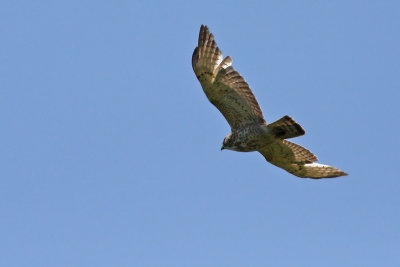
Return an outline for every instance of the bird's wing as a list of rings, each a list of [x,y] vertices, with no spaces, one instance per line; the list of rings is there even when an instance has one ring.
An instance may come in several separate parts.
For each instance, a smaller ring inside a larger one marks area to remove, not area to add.
[[[269,162],[281,168],[282,168],[296,176],[306,178],[330,178],[347,175],[348,174],[334,167],[327,165],[315,163],[318,159],[311,151],[301,146],[286,140],[277,140],[277,141],[263,148],[259,151],[265,158]]]
[[[246,81],[232,66],[232,60],[229,56],[222,60],[222,53],[215,42],[214,37],[207,27],[202,25],[200,31],[198,45],[193,52],[192,61],[193,70],[201,84],[206,95],[212,104],[216,106],[224,116],[233,129],[238,128],[251,123],[261,123],[265,122],[261,109],[255,97]]]

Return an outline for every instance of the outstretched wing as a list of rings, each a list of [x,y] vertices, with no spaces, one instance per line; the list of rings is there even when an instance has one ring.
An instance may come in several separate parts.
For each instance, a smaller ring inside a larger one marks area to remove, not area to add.
[[[215,42],[214,37],[207,27],[202,25],[200,31],[198,45],[193,52],[192,61],[193,70],[201,84],[206,95],[212,104],[216,106],[226,119],[232,128],[240,128],[247,124],[256,123],[261,123],[265,122],[261,109],[255,97],[246,81],[232,66],[232,60],[229,56],[222,60],[222,53]]]
[[[307,178],[330,178],[347,175],[348,174],[334,167],[317,163],[313,163],[319,159],[309,150],[301,146],[286,140],[278,140],[272,144],[265,147],[259,151],[265,158],[269,162],[299,177]]]

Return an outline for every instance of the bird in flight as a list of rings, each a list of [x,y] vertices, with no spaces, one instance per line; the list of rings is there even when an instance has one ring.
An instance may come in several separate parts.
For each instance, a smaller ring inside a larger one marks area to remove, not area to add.
[[[223,58],[222,53],[218,47],[213,35],[206,26],[202,25],[200,29],[198,44],[193,53],[192,60],[192,67],[208,99],[223,115],[231,127],[231,133],[224,138],[221,150],[226,149],[242,152],[259,151],[267,161],[283,169],[296,176],[306,178],[329,178],[347,175],[348,174],[332,166],[316,163],[318,159],[311,151],[297,144],[286,140],[287,139],[304,135],[305,131],[291,116],[286,116],[268,125],[265,120],[261,109],[253,93],[245,79],[232,67],[232,59],[228,56]]]

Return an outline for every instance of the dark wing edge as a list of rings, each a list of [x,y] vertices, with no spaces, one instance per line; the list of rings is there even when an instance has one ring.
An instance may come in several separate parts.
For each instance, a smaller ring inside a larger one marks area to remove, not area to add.
[[[195,73],[200,82],[204,81],[204,78],[209,78],[209,82],[211,82],[214,75],[214,72],[217,67],[222,61],[222,53],[219,49],[217,45],[213,35],[209,30],[207,26],[201,25],[199,34],[198,45],[195,49],[192,56],[192,66]],[[201,77],[206,75],[210,77],[203,77]]]

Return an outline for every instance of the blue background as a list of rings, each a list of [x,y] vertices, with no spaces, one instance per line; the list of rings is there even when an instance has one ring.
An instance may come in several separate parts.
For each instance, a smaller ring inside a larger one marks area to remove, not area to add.
[[[0,4],[1,41],[0,46],[0,266],[13,266],[400,266],[400,177],[399,173],[400,1],[390,1],[188,1],[6,1]],[[225,56],[232,56],[235,67],[251,85],[269,123],[289,114],[307,130],[306,136],[292,140],[314,151],[322,163],[335,165],[351,174],[344,178],[320,180],[300,179],[266,162],[260,154],[220,151],[221,142],[231,129],[223,117],[207,100],[192,70],[191,59],[201,23],[209,26]]]

